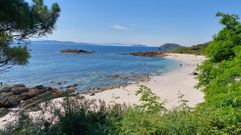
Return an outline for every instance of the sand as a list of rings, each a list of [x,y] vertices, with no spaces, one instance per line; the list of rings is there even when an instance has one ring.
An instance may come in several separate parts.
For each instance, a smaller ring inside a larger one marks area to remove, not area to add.
[[[142,82],[137,84],[132,84],[125,87],[116,88],[103,91],[92,96],[88,95],[84,96],[88,99],[98,99],[103,100],[107,103],[125,103],[131,105],[140,103],[139,101],[139,97],[135,95],[137,89],[139,89],[139,85],[144,85],[150,88],[152,92],[159,96],[161,101],[165,102],[165,107],[168,109],[172,109],[180,104],[178,97],[180,94],[184,95],[184,99],[189,101],[188,104],[191,107],[195,107],[195,105],[204,101],[203,97],[204,97],[203,93],[199,90],[194,88],[195,84],[197,83],[196,76],[191,74],[196,69],[197,65],[199,65],[205,60],[205,56],[198,56],[186,54],[173,54],[169,53],[165,58],[169,59],[173,59],[178,61],[182,64],[177,70],[168,72],[160,75],[151,77],[150,81],[146,82]]]

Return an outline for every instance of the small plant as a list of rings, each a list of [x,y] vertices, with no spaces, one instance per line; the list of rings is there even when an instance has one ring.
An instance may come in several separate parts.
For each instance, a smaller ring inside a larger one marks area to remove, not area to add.
[[[141,97],[140,96],[141,105],[136,106],[140,111],[144,111],[153,113],[165,111],[166,110],[164,106],[164,103],[162,102],[160,102],[160,98],[151,91],[150,88],[147,87],[143,85],[141,85],[139,89],[139,90],[136,91],[136,95],[140,95]]]
[[[180,107],[179,105],[177,109],[181,111],[190,111],[191,109],[188,105],[188,103],[189,101],[185,99],[184,100],[184,96],[181,92],[180,94],[180,91],[178,91],[178,99],[179,101],[178,102],[180,103]]]

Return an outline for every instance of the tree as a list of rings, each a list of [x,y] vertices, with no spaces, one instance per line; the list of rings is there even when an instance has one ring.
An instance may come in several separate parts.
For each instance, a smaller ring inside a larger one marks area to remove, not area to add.
[[[17,64],[26,64],[30,55],[26,46],[26,39],[33,37],[40,37],[48,35],[46,34],[51,34],[56,22],[58,17],[59,17],[60,9],[57,3],[52,4],[51,9],[44,5],[43,0],[33,0],[33,3],[31,4],[22,0],[1,0],[0,3],[0,70],[10,67]],[[19,45],[13,45],[13,42],[17,42]]]
[[[217,17],[221,17],[220,22],[224,27],[218,34],[214,36],[213,41],[214,42],[211,42],[206,50],[206,55],[214,62],[220,62],[224,60],[228,60],[233,58],[234,56],[235,58],[235,50],[234,48],[241,45],[241,27],[238,16],[233,14],[231,15],[225,14],[220,12],[216,14]]]
[[[229,130],[235,127],[237,132],[241,132],[237,130],[240,126],[241,120],[241,24],[237,15],[232,15],[221,13],[217,13],[217,17],[221,17],[220,22],[224,27],[218,34],[213,37],[213,41],[209,45],[205,51],[206,55],[208,59],[198,68],[201,72],[198,77],[199,81],[198,87],[202,87],[205,94],[205,103],[202,104],[201,108],[211,108],[212,112],[210,115],[213,115],[213,126],[222,131]]]

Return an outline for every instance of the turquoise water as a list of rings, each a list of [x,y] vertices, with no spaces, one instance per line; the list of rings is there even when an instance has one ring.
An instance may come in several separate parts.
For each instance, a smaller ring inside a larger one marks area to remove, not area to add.
[[[125,85],[129,82],[133,81],[144,75],[155,75],[167,72],[176,69],[178,65],[176,61],[162,58],[140,57],[128,55],[123,55],[123,53],[135,52],[144,51],[151,51],[159,49],[155,47],[138,47],[116,46],[82,45],[84,44],[40,44],[36,43],[28,46],[31,51],[31,57],[28,64],[23,66],[16,66],[12,67],[9,71],[3,72],[0,76],[0,81],[9,84],[22,83],[28,86],[33,86],[41,84],[54,87],[63,88],[69,85],[76,84],[79,91],[84,91],[97,88],[103,88],[113,86]],[[95,51],[95,53],[83,55],[75,54],[64,54],[60,53],[60,50],[69,48],[76,49],[80,49],[92,51]],[[119,74],[124,75],[129,77],[127,78],[112,78],[111,76],[115,74]]]

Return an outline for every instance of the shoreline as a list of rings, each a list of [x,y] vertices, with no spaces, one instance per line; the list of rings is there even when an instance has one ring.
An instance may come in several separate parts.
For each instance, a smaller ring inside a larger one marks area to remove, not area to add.
[[[196,76],[191,73],[195,71],[195,68],[199,65],[205,60],[205,56],[198,56],[190,54],[183,54],[167,53],[164,58],[176,60],[180,62],[181,66],[173,71],[172,71],[155,76],[150,76],[150,81],[140,82],[135,84],[131,84],[126,86],[122,86],[119,88],[113,88],[98,92],[99,91],[88,94],[80,94],[86,97],[86,99],[96,99],[105,101],[108,104],[113,103],[119,103],[123,104],[124,103],[129,105],[138,104],[139,102],[139,97],[135,95],[135,91],[139,89],[139,85],[144,85],[151,88],[152,92],[159,96],[160,100],[164,102],[167,109],[171,109],[180,105],[178,97],[180,94],[184,94],[184,99],[189,101],[188,104],[190,107],[194,107],[198,104],[204,101],[203,97],[204,97],[203,93],[195,88],[194,87],[197,82],[195,78]]]
[[[187,103],[190,107],[194,107],[198,104],[204,102],[204,95],[201,91],[194,88],[195,84],[197,83],[196,76],[191,73],[195,70],[196,66],[201,64],[206,58],[203,56],[197,56],[189,54],[177,54],[169,53],[163,58],[171,59],[179,61],[182,66],[172,71],[167,72],[160,75],[150,76],[150,80],[148,81],[131,84],[126,86],[122,86],[118,88],[114,88],[100,91],[94,91],[90,93],[86,94],[77,94],[83,96],[88,100],[102,100],[106,102],[106,103],[110,105],[114,103],[117,103],[129,105],[140,104],[139,97],[135,95],[137,89],[139,89],[139,85],[144,85],[150,88],[152,92],[159,96],[161,101],[165,103],[164,106],[169,110],[180,105],[178,97],[181,93],[184,97],[184,99],[190,101]],[[4,116],[0,118],[0,129],[4,128],[6,124],[10,123],[14,124],[17,120],[19,111],[19,108],[11,108],[14,109]],[[63,101],[63,97],[59,97],[61,98],[56,98],[51,100],[51,102],[59,101],[59,102]],[[29,113],[34,113],[34,111],[30,111]]]

